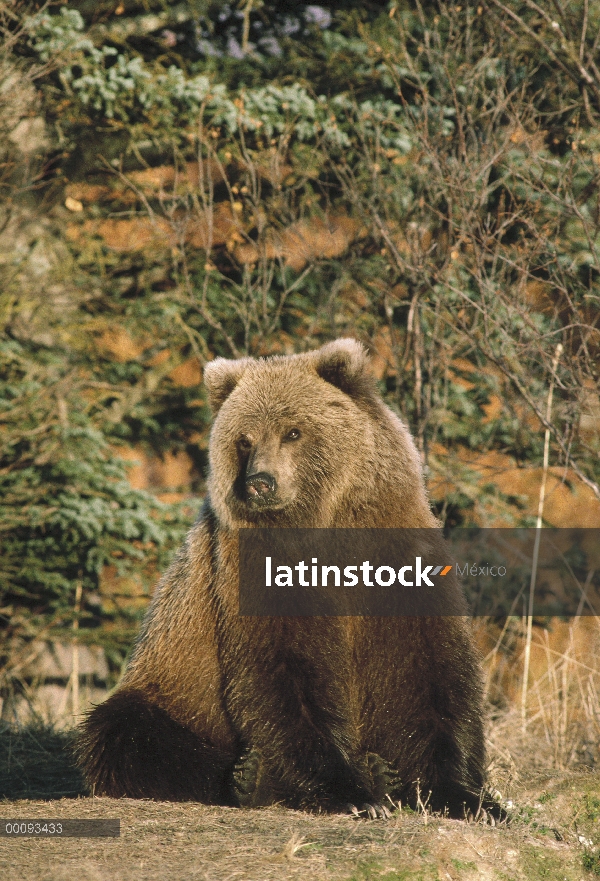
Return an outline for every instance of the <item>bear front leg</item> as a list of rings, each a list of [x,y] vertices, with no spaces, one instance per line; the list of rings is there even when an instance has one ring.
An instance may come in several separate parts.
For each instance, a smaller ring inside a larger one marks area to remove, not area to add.
[[[260,757],[258,776],[253,784],[249,770],[256,758],[244,760],[233,780],[234,792],[238,787],[237,800],[254,806],[280,802],[290,807],[334,810],[345,804],[361,805],[375,801],[356,716],[356,703],[352,693],[350,648],[343,629],[346,624],[337,620],[249,619],[239,617],[223,621],[221,654],[227,713],[239,741]]]
[[[123,688],[93,710],[81,726],[77,750],[78,762],[94,794],[112,797],[148,798],[163,801],[199,801],[210,804],[233,805],[229,783],[234,758],[173,719],[165,710],[150,702],[141,691]]]

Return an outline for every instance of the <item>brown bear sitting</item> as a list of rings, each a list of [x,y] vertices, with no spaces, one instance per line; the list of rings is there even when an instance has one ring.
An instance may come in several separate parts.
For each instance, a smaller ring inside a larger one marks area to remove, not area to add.
[[[355,804],[373,814],[386,794],[415,806],[420,796],[430,807],[460,817],[481,807],[484,778],[484,747],[479,664],[464,617],[243,617],[238,614],[238,528],[247,527],[431,528],[439,525],[429,508],[418,454],[406,427],[382,402],[369,371],[367,354],[359,343],[347,338],[302,355],[231,361],[219,358],[207,365],[204,379],[215,416],[210,442],[209,492],[199,518],[155,594],[130,663],[115,693],[92,711],[82,727],[78,756],[95,794],[237,805],[280,803],[293,807],[332,810]]]

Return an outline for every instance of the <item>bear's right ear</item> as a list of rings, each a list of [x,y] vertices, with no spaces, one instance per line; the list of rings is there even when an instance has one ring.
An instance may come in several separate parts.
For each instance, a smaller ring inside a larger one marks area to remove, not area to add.
[[[230,360],[219,357],[204,366],[204,384],[208,394],[209,403],[212,411],[215,415],[235,388],[252,360],[248,358]]]

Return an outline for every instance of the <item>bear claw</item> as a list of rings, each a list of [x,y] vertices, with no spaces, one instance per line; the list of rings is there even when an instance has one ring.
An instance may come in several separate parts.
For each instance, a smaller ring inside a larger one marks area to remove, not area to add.
[[[347,813],[359,819],[365,818],[368,819],[381,819],[386,820],[391,818],[391,812],[386,806],[379,803],[363,803],[360,807],[350,804],[347,807]]]

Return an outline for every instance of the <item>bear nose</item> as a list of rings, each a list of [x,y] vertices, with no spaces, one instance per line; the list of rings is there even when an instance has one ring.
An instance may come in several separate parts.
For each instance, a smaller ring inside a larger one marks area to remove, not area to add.
[[[259,500],[266,500],[276,493],[277,485],[275,478],[270,474],[266,472],[259,472],[246,477],[245,485],[247,494],[249,498]]]

